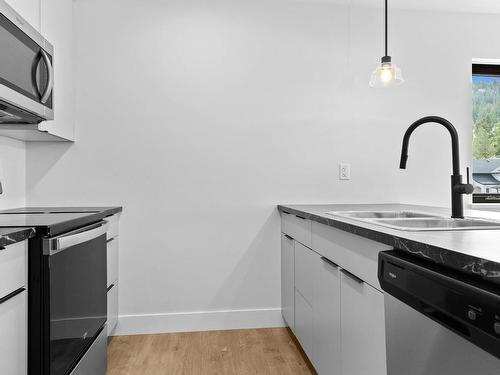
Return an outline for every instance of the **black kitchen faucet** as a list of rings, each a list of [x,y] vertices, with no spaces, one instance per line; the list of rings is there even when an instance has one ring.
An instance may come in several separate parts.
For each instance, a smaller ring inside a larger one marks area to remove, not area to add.
[[[452,151],[453,173],[451,177],[452,218],[464,218],[462,194],[472,194],[474,188],[469,182],[469,170],[467,167],[467,184],[462,183],[462,176],[460,173],[459,138],[456,128],[447,120],[441,117],[435,116],[428,116],[415,121],[407,130],[404,136],[403,141],[400,164],[400,169],[406,169],[406,167],[408,156],[408,150],[409,140],[414,130],[421,125],[428,123],[436,123],[445,127],[450,132],[452,143]]]

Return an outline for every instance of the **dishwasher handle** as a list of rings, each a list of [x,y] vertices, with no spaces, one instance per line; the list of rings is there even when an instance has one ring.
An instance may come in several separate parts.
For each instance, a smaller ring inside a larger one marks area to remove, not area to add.
[[[56,237],[44,239],[44,255],[53,255],[69,248],[94,239],[106,234],[109,225],[107,221],[102,221]]]

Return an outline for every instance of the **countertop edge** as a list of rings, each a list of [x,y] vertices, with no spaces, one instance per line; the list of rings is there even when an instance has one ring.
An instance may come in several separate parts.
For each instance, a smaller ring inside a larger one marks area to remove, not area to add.
[[[18,228],[0,228],[0,246],[3,247],[17,243],[34,237],[36,232],[34,227],[20,227]]]
[[[391,246],[396,249],[407,252],[419,257],[456,270],[465,273],[479,276],[485,280],[500,284],[500,263],[471,255],[436,246],[423,242],[409,239],[384,232],[382,227],[378,230],[376,230],[338,220],[333,217],[329,218],[281,204],[277,206],[279,213],[285,211],[291,214],[300,215],[310,220],[357,235]]]

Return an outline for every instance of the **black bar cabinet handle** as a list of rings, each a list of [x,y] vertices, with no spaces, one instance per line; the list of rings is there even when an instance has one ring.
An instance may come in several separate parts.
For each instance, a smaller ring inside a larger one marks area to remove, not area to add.
[[[116,284],[112,284],[107,288],[107,292],[109,292],[115,285]]]
[[[290,215],[290,212],[285,211],[281,211],[284,213],[282,214]]]
[[[338,268],[340,266],[329,259],[325,257],[323,257],[322,255],[321,260],[330,265],[334,267],[334,268]]]
[[[362,279],[356,276],[350,272],[344,269],[342,269],[342,271],[345,275],[353,280],[358,283],[362,284],[365,282]]]
[[[304,220],[306,220],[306,218],[302,216],[298,215],[294,215],[298,218]]]
[[[286,234],[285,233],[285,237],[290,240],[294,240],[294,238]]]
[[[6,302],[19,294],[25,291],[26,290],[25,287],[22,287],[18,289],[2,298],[0,298],[0,304],[2,304]]]

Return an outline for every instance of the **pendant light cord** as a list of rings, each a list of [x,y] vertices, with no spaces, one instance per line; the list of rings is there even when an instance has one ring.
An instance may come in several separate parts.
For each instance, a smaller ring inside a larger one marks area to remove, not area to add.
[[[388,0],[385,0],[385,56],[388,56]]]

